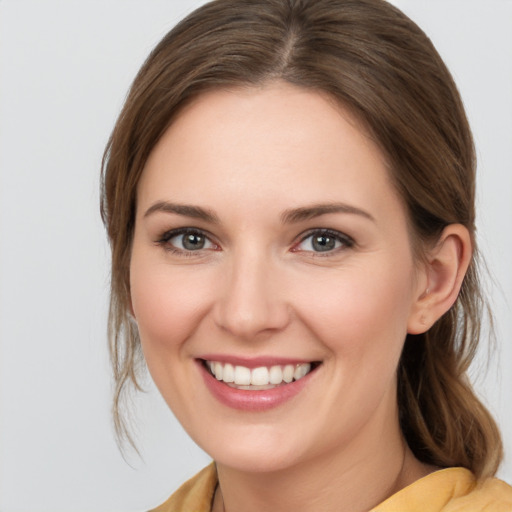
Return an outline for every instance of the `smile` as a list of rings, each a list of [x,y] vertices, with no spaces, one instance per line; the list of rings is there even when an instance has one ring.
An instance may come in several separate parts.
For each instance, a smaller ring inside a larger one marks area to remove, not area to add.
[[[314,363],[275,365],[269,367],[263,366],[254,368],[215,361],[205,361],[206,367],[215,378],[237,389],[250,390],[258,390],[271,389],[277,386],[291,383],[299,380],[307,375],[314,367]]]
[[[236,358],[223,357],[224,361],[219,361],[215,356],[196,360],[207,388],[215,399],[225,406],[242,411],[253,412],[261,412],[275,408],[291,400],[301,392],[314,378],[321,363],[316,361],[308,362],[303,361],[258,359],[245,362]]]

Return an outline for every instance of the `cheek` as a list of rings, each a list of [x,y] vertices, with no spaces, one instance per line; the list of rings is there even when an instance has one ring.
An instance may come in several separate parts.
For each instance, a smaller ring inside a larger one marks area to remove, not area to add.
[[[398,276],[381,262],[380,267],[366,266],[364,270],[353,268],[345,270],[327,280],[317,280],[307,283],[301,294],[297,293],[297,303],[302,321],[329,352],[328,364],[330,371],[325,403],[318,403],[319,410],[326,416],[336,414],[329,434],[335,439],[339,434],[336,425],[346,425],[346,436],[354,435],[381,404],[385,403],[393,411],[396,381],[396,371],[407,331],[407,322],[412,297],[411,276],[406,270]],[[336,412],[332,412],[332,402],[337,404]]]
[[[400,274],[396,271],[393,262],[388,263],[380,261],[373,265],[365,265],[361,267],[344,268],[334,275],[319,279],[308,280],[307,284],[296,291],[297,307],[303,320],[334,353],[342,352],[358,358],[373,351],[380,358],[385,358],[387,350],[395,360],[399,354],[407,332],[407,323],[412,301],[412,287],[413,275],[412,264],[402,266]]]
[[[138,324],[143,349],[147,358],[151,357],[150,351],[155,350],[162,351],[174,351],[180,348],[182,342],[188,338],[208,310],[210,299],[209,295],[214,288],[208,275],[198,270],[193,271],[185,266],[171,271],[167,265],[160,263],[152,264],[134,254],[132,258],[131,271],[131,292],[133,311]]]

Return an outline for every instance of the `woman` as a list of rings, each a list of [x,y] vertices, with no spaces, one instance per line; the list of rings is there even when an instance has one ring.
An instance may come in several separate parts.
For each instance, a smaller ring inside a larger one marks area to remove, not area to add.
[[[156,510],[190,511],[281,510],[391,511],[430,510],[512,510],[512,489],[492,478],[503,456],[497,425],[468,385],[466,372],[479,340],[482,302],[477,275],[474,218],[475,157],[470,130],[453,80],[427,37],[402,13],[382,0],[248,1],[219,0],[203,6],[179,24],[156,47],[137,76],[108,145],[104,161],[102,212],[112,247],[111,347],[116,383],[115,410],[118,432],[128,434],[116,409],[129,381],[135,384],[142,354],[161,394],[190,435],[215,461]]]

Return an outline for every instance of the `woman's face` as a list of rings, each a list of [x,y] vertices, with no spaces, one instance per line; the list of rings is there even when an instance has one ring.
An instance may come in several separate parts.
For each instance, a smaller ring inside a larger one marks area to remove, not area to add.
[[[257,471],[283,469],[318,457],[347,452],[355,443],[383,442],[382,433],[398,428],[396,402],[396,368],[417,298],[426,286],[413,258],[404,208],[391,183],[382,154],[348,114],[323,95],[277,82],[266,87],[207,92],[182,111],[151,153],[138,188],[136,223],[130,272],[133,309],[150,373],[167,403],[194,440],[218,462],[236,468]]]

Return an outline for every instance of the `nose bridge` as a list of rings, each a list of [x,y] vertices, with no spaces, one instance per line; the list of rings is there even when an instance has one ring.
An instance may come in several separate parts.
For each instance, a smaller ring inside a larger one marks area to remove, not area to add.
[[[230,255],[227,266],[221,295],[217,305],[217,324],[237,337],[248,338],[256,336],[261,333],[279,330],[286,326],[289,320],[289,309],[283,292],[282,285],[281,273],[275,260],[269,252],[257,247],[247,247]]]

